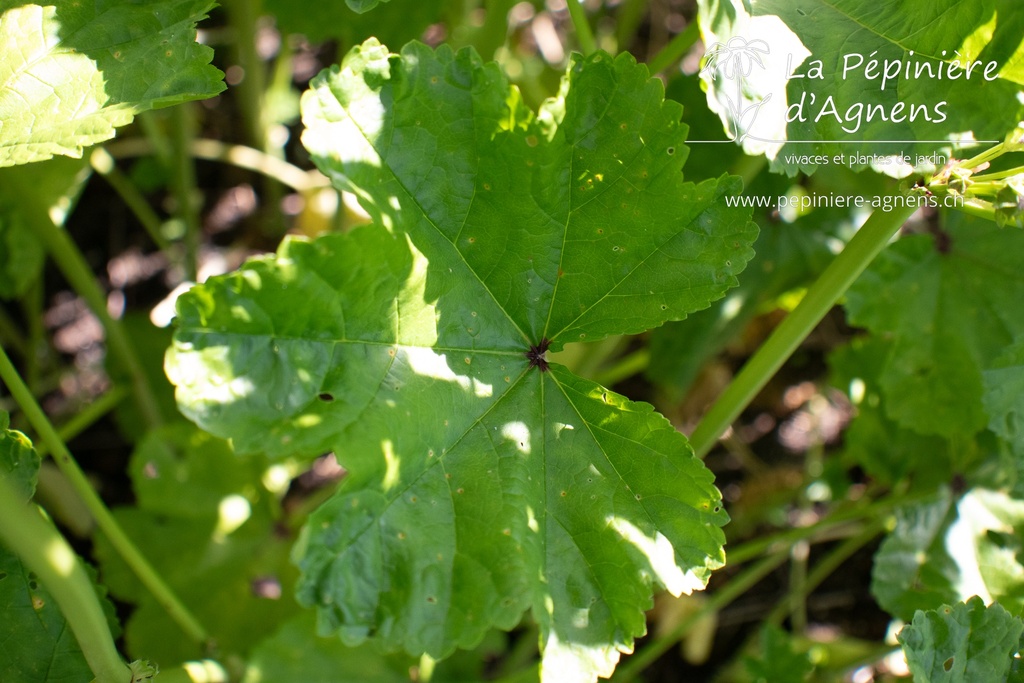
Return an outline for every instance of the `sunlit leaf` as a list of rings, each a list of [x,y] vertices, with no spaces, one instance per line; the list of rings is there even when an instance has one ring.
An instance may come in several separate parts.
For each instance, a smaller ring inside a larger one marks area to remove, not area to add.
[[[211,66],[212,50],[196,43],[196,24],[214,4],[209,0],[163,0],[141,3],[130,0],[111,0],[104,3],[55,0],[44,5],[11,0],[0,0],[0,42],[5,48],[0,60],[0,167],[38,161],[57,155],[81,156],[83,148],[114,136],[115,128],[128,124],[138,112],[213,95],[224,88],[219,71]]]
[[[660,415],[547,363],[542,354],[565,343],[645,330],[704,307],[724,293],[749,258],[755,231],[744,210],[727,208],[721,197],[739,190],[734,178],[688,185],[680,172],[686,151],[678,104],[664,102],[661,86],[628,56],[574,58],[560,94],[535,115],[524,107],[495,64],[483,65],[474,53],[409,45],[397,56],[370,40],[313,82],[303,101],[304,143],[321,169],[340,187],[354,192],[377,224],[310,242],[287,240],[276,254],[196,288],[179,300],[178,332],[167,365],[182,410],[205,428],[231,439],[240,450],[311,456],[333,450],[349,474],[341,491],[313,514],[295,554],[302,571],[299,600],[318,607],[321,630],[354,644],[370,636],[435,658],[475,645],[490,627],[512,628],[528,608],[541,626],[544,679],[585,682],[608,673],[645,627],[644,614],[659,583],[675,593],[699,589],[722,560],[721,497],[684,438]]]

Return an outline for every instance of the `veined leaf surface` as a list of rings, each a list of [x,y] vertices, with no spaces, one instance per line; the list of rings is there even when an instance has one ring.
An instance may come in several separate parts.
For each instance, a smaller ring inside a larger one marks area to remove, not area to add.
[[[410,44],[398,56],[371,40],[313,81],[303,100],[304,145],[337,186],[354,192],[377,224],[308,242],[289,239],[277,253],[194,289],[179,300],[179,328],[166,365],[183,411],[207,429],[233,439],[238,450],[314,456],[331,449],[350,473],[340,492],[312,515],[295,555],[302,571],[299,600],[318,607],[320,628],[354,644],[372,635],[412,652],[441,657],[477,643],[490,626],[512,628],[528,608],[540,624],[546,681],[589,681],[609,673],[642,632],[655,583],[677,593],[704,587],[710,571],[722,564],[724,511],[710,472],[693,455],[685,438],[647,404],[633,403],[544,360],[543,352],[571,342],[642,331],[705,307],[729,288],[750,257],[756,231],[744,210],[727,207],[722,197],[740,190],[736,178],[688,185],[680,172],[687,153],[678,105],[664,102],[661,86],[628,56],[574,58],[559,94],[535,114],[526,109],[495,64],[482,64],[474,52]]]
[[[0,59],[0,167],[49,159],[55,155],[81,156],[82,148],[114,137],[115,128],[129,123],[137,113],[153,108],[211,96],[224,89],[220,72],[209,64],[213,50],[196,42],[196,24],[214,4],[209,0],[163,0],[142,3],[129,0],[110,0],[103,3],[54,0],[43,5],[12,0],[0,0],[0,43],[5,47]]]

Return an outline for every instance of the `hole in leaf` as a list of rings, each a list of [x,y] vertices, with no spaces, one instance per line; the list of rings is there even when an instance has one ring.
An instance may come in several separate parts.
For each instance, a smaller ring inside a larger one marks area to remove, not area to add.
[[[38,590],[38,585],[37,581],[33,580],[32,579],[29,583],[29,586],[32,591]]]
[[[945,671],[949,672],[952,668],[954,663],[954,658],[950,657],[943,663],[943,667]]]
[[[331,402],[334,400],[334,396],[327,392],[323,392],[318,395],[318,399],[325,402]]]
[[[5,578],[9,575],[5,572],[0,572],[0,580],[6,579]]]
[[[674,147],[670,147],[666,149],[668,155],[674,155],[675,151],[675,149]]]

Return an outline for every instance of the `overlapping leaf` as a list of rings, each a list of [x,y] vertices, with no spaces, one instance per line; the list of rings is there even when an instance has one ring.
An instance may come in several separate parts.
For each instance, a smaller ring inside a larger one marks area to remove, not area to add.
[[[232,438],[238,448],[279,454],[335,452],[350,473],[345,489],[313,514],[295,556],[302,570],[299,599],[319,608],[321,628],[353,643],[375,634],[393,645],[439,657],[476,643],[490,626],[513,627],[528,607],[541,625],[546,680],[583,681],[607,674],[643,627],[655,582],[677,593],[702,587],[721,559],[723,512],[709,472],[690,453],[685,438],[648,406],[630,402],[541,359],[543,347],[647,329],[706,306],[730,287],[748,259],[756,229],[720,198],[739,189],[734,179],[686,185],[680,171],[686,152],[678,105],[663,103],[661,88],[629,56],[574,59],[560,95],[533,116],[494,64],[483,65],[475,54],[410,44],[399,57],[371,40],[314,81],[304,98],[305,146],[337,186],[354,191],[378,224],[311,242],[286,241],[275,257],[256,260],[233,275],[211,281],[179,300],[179,330],[167,365],[183,411],[209,430]]]
[[[81,156],[82,148],[113,137],[115,128],[129,123],[135,114],[153,108],[214,95],[224,88],[220,72],[209,64],[213,54],[210,48],[195,43],[195,25],[215,3],[205,0],[165,0],[143,3],[124,0],[97,3],[57,0],[43,4],[24,3],[17,0],[0,0],[0,43],[5,47],[0,62],[0,167],[48,159],[55,155]]]
[[[937,609],[917,612],[912,622],[897,635],[916,683],[972,683],[977,681],[1006,682],[1014,672],[1013,680],[1019,680],[1019,660],[1014,657],[1020,651],[1024,622],[1010,614],[998,604],[986,606],[982,599],[975,596],[966,602],[943,606]]]
[[[1024,318],[1017,313],[1024,296],[1024,239],[1019,231],[1003,230],[979,220],[953,217],[937,236],[919,235],[902,239],[881,254],[848,293],[847,309],[851,322],[893,342],[880,382],[888,415],[902,425],[923,433],[946,437],[975,434],[989,423],[983,404],[983,372],[1024,330]]]
[[[813,172],[821,163],[814,156],[846,154],[845,164],[863,168],[866,162],[850,162],[851,155],[909,155],[908,173],[919,154],[950,153],[950,139],[999,140],[1019,122],[1020,103],[1016,96],[1024,82],[1024,63],[1020,58],[1024,19],[1015,0],[917,0],[881,4],[864,0],[701,0],[700,21],[711,64],[704,72],[709,107],[720,115],[725,126],[751,154],[768,153],[773,170]],[[949,62],[973,66],[969,80],[963,67],[949,79]],[[898,165],[889,158],[875,168],[894,174]],[[984,70],[991,61],[996,63],[986,78]]]

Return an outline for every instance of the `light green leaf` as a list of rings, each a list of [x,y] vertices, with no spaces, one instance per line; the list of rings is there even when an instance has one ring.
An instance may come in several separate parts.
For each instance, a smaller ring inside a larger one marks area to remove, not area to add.
[[[546,680],[583,681],[610,674],[618,657],[643,631],[654,584],[677,593],[701,588],[723,559],[720,495],[681,434],[647,405],[632,403],[539,358],[544,346],[639,331],[682,317],[722,295],[749,258],[755,228],[720,198],[739,189],[735,179],[686,185],[680,172],[686,153],[678,105],[663,102],[661,88],[630,56],[574,58],[560,95],[535,116],[524,107],[495,64],[483,65],[473,52],[408,45],[399,57],[371,40],[314,81],[304,97],[305,146],[336,185],[354,191],[378,224],[308,242],[286,240],[275,257],[255,260],[235,274],[211,280],[179,299],[179,328],[166,365],[183,411],[210,431],[231,438],[241,452],[262,449],[273,455],[336,453],[349,474],[341,491],[312,515],[294,555],[303,572],[299,600],[318,606],[321,628],[354,644],[373,634],[412,653],[444,657],[456,647],[473,647],[491,626],[512,628],[529,608],[540,624]]]
[[[102,3],[84,3],[71,0],[54,0],[46,5],[27,4],[18,0],[0,0],[0,42],[5,48],[0,65],[0,167],[39,161],[56,155],[81,156],[83,148],[114,136],[116,127],[128,124],[138,112],[213,95],[224,89],[220,72],[209,64],[213,50],[195,42],[195,25],[215,3],[208,0],[166,0],[140,3],[129,0],[112,0]]]
[[[983,681],[995,683],[1007,681],[1014,663],[1014,655],[1019,652],[1024,624],[1020,618],[1012,616],[998,604],[986,605],[982,599],[976,596],[963,603],[943,606],[934,610],[917,612],[911,623],[897,635],[916,683],[972,683]]]
[[[767,154],[775,171],[812,173],[820,164],[814,156],[846,154],[843,164],[863,169],[867,162],[850,162],[851,155],[910,156],[907,166],[890,158],[874,167],[891,175],[907,175],[917,163],[916,156],[939,152],[948,155],[954,145],[946,140],[1000,140],[1020,119],[1021,105],[1016,95],[1024,84],[1024,19],[1015,0],[909,0],[898,3],[878,3],[864,0],[701,0],[699,17],[705,45],[709,46],[702,75],[707,86],[708,104],[748,154]],[[973,65],[969,79],[961,68],[950,81],[949,62]],[[990,62],[995,62],[986,79],[985,70]]]
[[[984,428],[989,421],[983,406],[983,370],[1017,337],[1024,334],[1024,318],[1016,313],[1024,296],[1024,236],[1018,231],[1003,230],[979,220],[955,216],[938,236],[918,235],[904,238],[883,252],[850,289],[846,306],[850,321],[892,341],[892,349],[880,378],[887,414],[900,424],[925,434],[970,436]]]
[[[990,418],[989,428],[1007,441],[1024,458],[1024,341],[1019,341],[1004,352],[983,374],[985,393],[983,398],[985,409]]]

